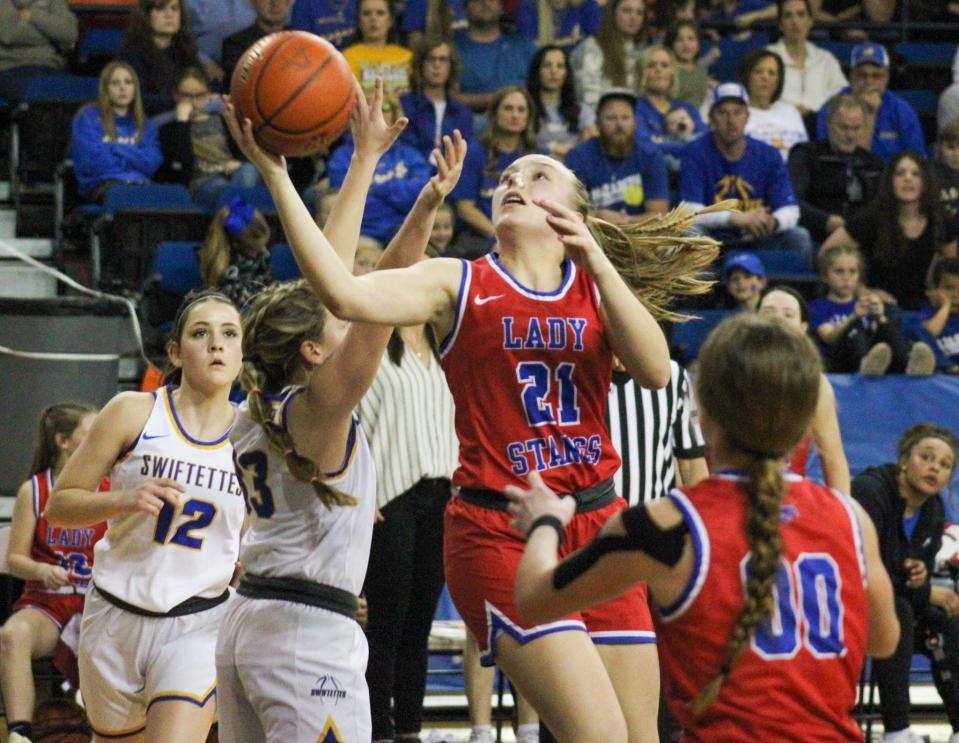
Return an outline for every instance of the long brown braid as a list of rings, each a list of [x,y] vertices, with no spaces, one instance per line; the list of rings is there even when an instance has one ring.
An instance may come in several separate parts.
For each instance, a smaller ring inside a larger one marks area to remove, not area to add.
[[[316,463],[311,459],[298,453],[291,434],[274,422],[274,405],[267,395],[278,393],[303,375],[307,367],[300,353],[301,344],[305,341],[321,342],[327,315],[325,309],[303,280],[296,282],[274,285],[255,297],[243,322],[243,363],[240,380],[247,393],[248,409],[252,419],[263,427],[272,451],[283,457],[291,474],[299,481],[312,484],[319,499],[327,508],[356,505],[356,498],[329,487]]]
[[[630,289],[656,319],[677,322],[688,321],[690,317],[669,310],[669,306],[677,297],[699,295],[708,292],[715,282],[706,272],[718,255],[719,243],[710,237],[688,234],[697,215],[734,209],[737,202],[728,200],[695,211],[682,204],[665,214],[644,215],[629,223],[617,225],[594,216],[587,189],[575,175],[569,171],[574,183],[573,208],[584,215],[588,229]]]
[[[781,501],[783,496],[782,458],[805,434],[815,409],[822,370],[819,355],[809,338],[773,319],[753,314],[741,314],[720,324],[709,336],[701,351],[697,390],[700,407],[721,428],[729,445],[752,457],[743,486],[749,500],[746,525],[751,562],[745,589],[745,600],[731,633],[729,648],[718,672],[691,704],[694,715],[701,716],[718,697],[723,682],[748,644],[756,628],[770,615],[773,607],[773,587],[783,545],[779,530]]]

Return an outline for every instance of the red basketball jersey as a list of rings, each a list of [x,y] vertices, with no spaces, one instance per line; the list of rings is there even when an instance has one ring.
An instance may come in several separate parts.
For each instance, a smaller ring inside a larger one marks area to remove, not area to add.
[[[52,526],[45,517],[44,511],[54,484],[52,469],[31,477],[34,515],[37,521],[30,558],[38,562],[59,565],[68,572],[70,584],[59,589],[52,590],[44,587],[40,582],[28,581],[25,586],[25,591],[61,593],[84,593],[91,579],[94,554],[94,544],[105,534],[107,527],[106,522],[87,527],[77,528]],[[100,487],[100,491],[109,490],[109,479],[105,479]]]
[[[807,434],[792,451],[789,458],[788,470],[802,477],[805,477],[810,452],[811,442],[811,436]]]
[[[850,713],[856,701],[857,685],[865,655],[867,620],[865,561],[858,518],[849,499],[833,491],[787,472],[787,491],[781,508],[782,564],[776,581],[774,610],[771,619],[760,626],[725,680],[718,698],[699,720],[692,715],[690,704],[717,674],[725,658],[736,617],[743,604],[749,549],[744,530],[748,502],[737,475],[713,476],[685,492],[675,491],[670,496],[683,514],[691,532],[696,556],[694,572],[682,596],[671,606],[660,608],[657,623],[658,650],[670,706],[690,741],[761,741],[765,743],[862,741],[862,735]]]
[[[507,484],[524,485],[527,473],[538,469],[549,488],[563,494],[581,491],[615,475],[621,461],[608,436],[605,417],[612,358],[599,310],[598,290],[591,278],[571,261],[565,261],[562,284],[555,292],[543,293],[524,288],[491,253],[471,263],[464,261],[454,329],[441,345],[442,364],[455,402],[455,424],[460,446],[460,464],[452,479],[457,486],[502,491]]]

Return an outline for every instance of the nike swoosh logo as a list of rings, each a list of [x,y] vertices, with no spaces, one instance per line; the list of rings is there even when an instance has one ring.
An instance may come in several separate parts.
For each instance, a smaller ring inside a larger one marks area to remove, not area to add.
[[[141,436],[143,440],[148,440],[166,437],[169,434],[155,435],[150,435],[145,433]]]
[[[500,298],[504,296],[503,293],[499,295],[494,295],[483,297],[477,296],[474,301],[474,305],[482,305],[486,303]]]

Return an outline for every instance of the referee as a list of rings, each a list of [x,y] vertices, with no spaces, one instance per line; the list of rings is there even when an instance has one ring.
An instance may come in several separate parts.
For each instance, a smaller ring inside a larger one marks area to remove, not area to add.
[[[708,476],[704,441],[698,422],[698,414],[687,372],[675,361],[670,361],[671,373],[668,385],[658,390],[648,390],[637,385],[616,360],[608,401],[607,423],[611,439],[623,462],[622,467],[614,477],[616,490],[631,505],[661,498],[678,485],[691,486]]]

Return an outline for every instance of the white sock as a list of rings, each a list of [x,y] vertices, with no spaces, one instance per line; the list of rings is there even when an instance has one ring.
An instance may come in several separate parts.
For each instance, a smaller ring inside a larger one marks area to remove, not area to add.
[[[528,743],[531,741],[538,741],[539,735],[539,723],[534,723],[532,724],[527,724],[519,725],[516,732],[517,740],[523,743]]]

